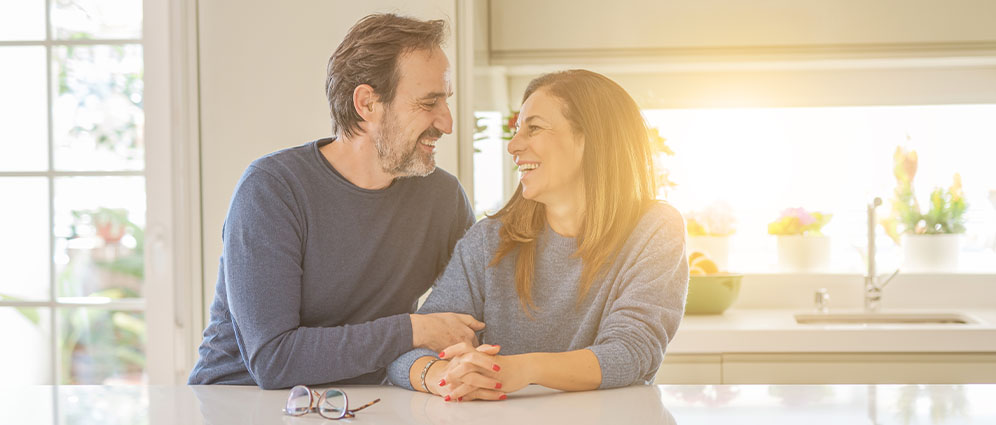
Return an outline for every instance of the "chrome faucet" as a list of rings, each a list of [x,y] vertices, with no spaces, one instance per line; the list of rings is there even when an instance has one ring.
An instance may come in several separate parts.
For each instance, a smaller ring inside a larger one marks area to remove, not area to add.
[[[868,229],[867,240],[867,273],[864,278],[864,308],[866,312],[875,312],[879,310],[883,289],[899,272],[898,268],[890,277],[879,285],[876,267],[876,221],[876,208],[882,204],[881,198],[877,197],[867,207],[867,225]]]

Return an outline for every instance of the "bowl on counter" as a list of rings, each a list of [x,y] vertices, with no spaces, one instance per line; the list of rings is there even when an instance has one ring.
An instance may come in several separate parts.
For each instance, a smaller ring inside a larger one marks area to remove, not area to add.
[[[685,310],[685,314],[721,314],[732,305],[738,296],[743,276],[742,274],[722,273],[703,275],[691,275],[690,277]]]

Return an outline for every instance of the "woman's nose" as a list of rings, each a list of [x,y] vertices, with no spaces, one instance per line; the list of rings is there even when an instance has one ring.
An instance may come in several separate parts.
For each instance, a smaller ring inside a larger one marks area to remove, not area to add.
[[[522,138],[518,132],[515,133],[508,143],[507,150],[513,156],[517,155],[522,152],[525,148],[525,144]]]

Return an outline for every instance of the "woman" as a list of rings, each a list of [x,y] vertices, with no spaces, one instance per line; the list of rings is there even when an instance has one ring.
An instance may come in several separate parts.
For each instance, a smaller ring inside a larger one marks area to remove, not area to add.
[[[516,131],[508,147],[521,173],[520,185],[510,201],[498,213],[475,224],[456,246],[453,257],[419,313],[450,311],[469,314],[486,323],[477,348],[462,343],[437,353],[422,349],[406,353],[389,366],[389,377],[395,385],[444,396],[444,400],[501,399],[531,383],[568,391],[625,386],[652,380],[682,317],[689,273],[684,251],[684,224],[677,210],[656,200],[648,131],[636,103],[620,86],[602,75],[579,69],[543,75],[530,83],[524,95]]]

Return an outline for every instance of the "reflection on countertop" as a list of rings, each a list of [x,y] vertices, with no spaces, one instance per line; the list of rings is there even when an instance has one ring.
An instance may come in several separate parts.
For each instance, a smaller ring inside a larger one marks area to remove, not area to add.
[[[822,423],[925,424],[996,423],[996,384],[979,385],[772,385],[638,386],[610,390],[567,393],[531,386],[501,402],[443,402],[440,398],[388,386],[344,386],[352,404],[359,405],[380,397],[382,402],[361,412],[350,422],[376,424],[483,424],[498,423],[645,424],[756,423],[773,424]],[[178,386],[19,386],[0,387],[0,409],[12,424],[202,424],[217,425],[253,423],[318,424],[328,422],[314,414],[291,418],[281,414],[287,391],[266,391],[246,386]]]

